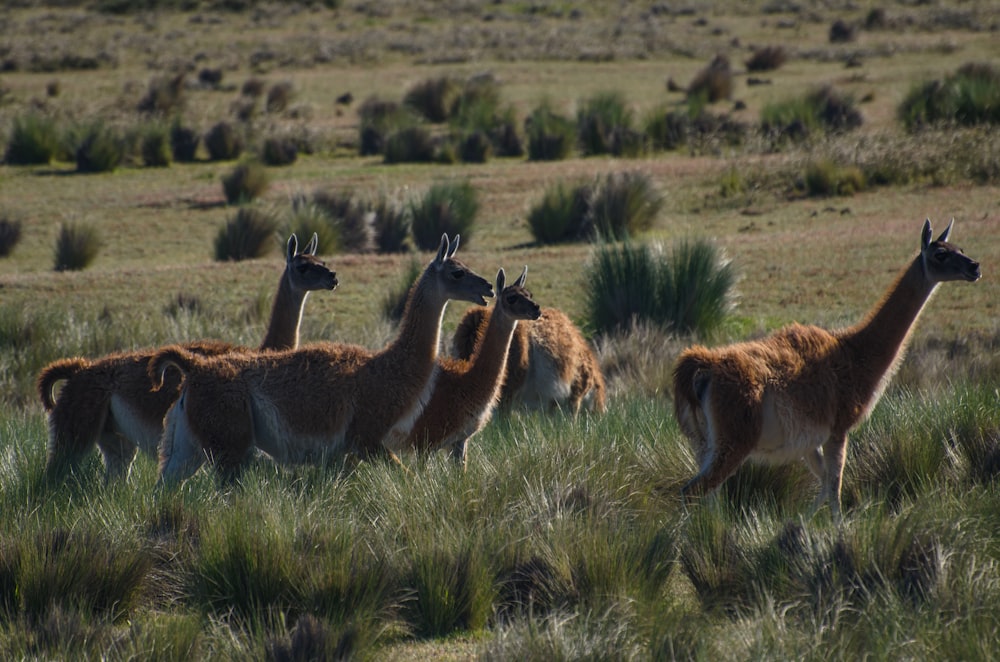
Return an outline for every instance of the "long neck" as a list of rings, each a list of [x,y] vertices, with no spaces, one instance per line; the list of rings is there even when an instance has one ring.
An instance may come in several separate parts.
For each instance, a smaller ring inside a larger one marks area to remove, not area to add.
[[[510,346],[517,324],[517,319],[508,315],[502,310],[496,309],[490,317],[487,327],[470,360],[471,365],[467,374],[469,378],[477,383],[482,383],[491,389],[491,395],[497,392],[502,382],[503,371],[506,366]]]
[[[891,370],[904,349],[917,319],[937,285],[929,282],[924,274],[922,259],[920,255],[902,272],[883,298],[869,313],[863,321],[853,327],[844,330],[840,337],[851,352],[854,364],[861,367],[879,381]]]
[[[434,294],[432,281],[435,276],[427,270],[414,285],[409,293],[397,337],[378,355],[377,360],[395,363],[399,369],[410,369],[417,373],[430,372],[437,359],[441,324],[448,299]]]
[[[275,350],[294,349],[298,347],[299,341],[299,331],[302,313],[308,292],[292,286],[288,270],[283,273],[273,304],[269,323],[266,335],[260,346],[262,350],[271,349]]]

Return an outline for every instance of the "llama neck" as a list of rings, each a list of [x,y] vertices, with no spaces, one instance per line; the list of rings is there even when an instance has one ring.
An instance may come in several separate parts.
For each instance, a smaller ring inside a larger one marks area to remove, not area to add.
[[[922,259],[920,255],[902,272],[883,298],[859,324],[844,331],[841,338],[852,353],[854,365],[863,366],[866,371],[879,381],[890,372],[906,347],[911,331],[923,308],[937,285],[929,282],[924,275]]]
[[[380,360],[393,362],[400,369],[409,369],[415,372],[430,372],[437,359],[441,324],[448,299],[433,295],[431,281],[435,276],[426,272],[413,287],[408,297],[396,339],[379,354]]]
[[[283,275],[273,303],[268,329],[264,339],[260,346],[260,350],[281,350],[297,348],[299,343],[299,331],[303,308],[309,291],[293,287],[287,269]]]
[[[480,383],[488,383],[492,388],[491,392],[495,392],[502,382],[500,378],[507,362],[510,345],[517,326],[517,319],[506,314],[499,310],[495,310],[489,319],[485,332],[477,345],[471,358],[468,374]]]

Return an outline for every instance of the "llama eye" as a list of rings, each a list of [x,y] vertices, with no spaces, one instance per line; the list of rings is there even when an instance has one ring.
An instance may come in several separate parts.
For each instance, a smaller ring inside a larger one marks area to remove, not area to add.
[[[462,278],[466,275],[465,274],[464,270],[456,270],[452,272],[452,277],[457,280]]]

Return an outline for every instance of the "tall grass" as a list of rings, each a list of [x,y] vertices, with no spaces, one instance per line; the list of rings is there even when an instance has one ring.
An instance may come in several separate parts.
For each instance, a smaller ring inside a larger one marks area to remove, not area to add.
[[[13,165],[27,165],[48,164],[57,153],[60,138],[55,119],[49,115],[38,111],[34,111],[15,117],[11,129],[4,155],[4,162]]]
[[[479,209],[478,195],[469,180],[435,183],[420,197],[411,201],[410,208],[413,236],[417,246],[422,250],[432,250],[439,244],[442,232],[450,235],[461,234],[464,242],[471,236]]]
[[[62,224],[56,242],[54,256],[54,270],[59,271],[71,271],[82,270],[90,266],[97,257],[103,243],[97,227],[91,223],[83,222],[71,222]]]
[[[967,126],[982,124],[991,125],[1000,124],[1000,69],[991,63],[967,63],[944,79],[914,85],[900,104],[897,111],[898,117],[907,129],[913,130],[936,124],[950,123]]]

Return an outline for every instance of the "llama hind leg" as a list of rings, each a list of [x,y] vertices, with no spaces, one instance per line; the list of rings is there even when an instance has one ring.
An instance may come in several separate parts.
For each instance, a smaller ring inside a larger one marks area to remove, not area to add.
[[[105,468],[105,480],[109,482],[115,479],[128,477],[135,456],[137,452],[137,446],[122,435],[105,430],[101,435],[98,441],[98,447],[101,453]]]
[[[712,451],[706,454],[706,460],[701,471],[682,488],[682,493],[686,500],[709,493],[718,487],[740,467],[749,455],[749,449],[745,449],[735,445],[726,445],[724,441],[721,447],[715,444]]]
[[[840,505],[843,472],[846,459],[846,451],[847,437],[846,433],[832,435],[823,445],[824,466],[823,487],[821,491],[821,496],[825,493],[826,498],[829,502],[834,522],[839,526],[842,522],[842,517]]]
[[[467,454],[468,438],[466,437],[455,442],[450,449],[450,455],[457,465],[461,467],[463,471],[466,469],[467,463]]]

